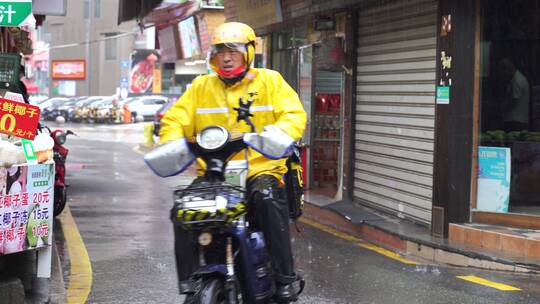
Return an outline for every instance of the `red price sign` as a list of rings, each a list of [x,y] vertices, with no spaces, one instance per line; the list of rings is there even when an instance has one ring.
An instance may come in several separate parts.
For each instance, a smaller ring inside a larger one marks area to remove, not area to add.
[[[37,127],[40,115],[40,108],[36,106],[0,98],[0,132],[6,134],[28,139],[33,140],[36,135]]]

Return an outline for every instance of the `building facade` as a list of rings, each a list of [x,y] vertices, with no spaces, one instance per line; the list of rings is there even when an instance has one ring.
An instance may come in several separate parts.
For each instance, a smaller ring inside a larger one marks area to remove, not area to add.
[[[110,95],[115,94],[117,89],[121,84],[122,70],[121,65],[123,60],[129,62],[131,53],[134,48],[134,44],[139,34],[139,30],[134,21],[117,25],[118,9],[118,0],[76,0],[69,1],[66,16],[58,17],[51,16],[46,19],[43,27],[44,35],[48,38],[50,62],[71,60],[84,61],[86,66],[85,77],[77,80],[61,79],[51,79],[50,88],[50,95],[78,96],[101,95]]]
[[[265,65],[279,71],[299,93],[311,118],[305,138],[308,188],[317,200],[349,200],[430,227],[434,235],[453,238],[453,223],[487,223],[540,230],[540,197],[536,186],[540,178],[539,129],[538,64],[539,2],[535,0],[512,1],[388,0],[342,1],[284,0],[263,2],[269,5],[258,9],[269,18],[246,17],[243,11],[253,10],[251,1],[225,1],[226,19],[249,22],[267,42]]]

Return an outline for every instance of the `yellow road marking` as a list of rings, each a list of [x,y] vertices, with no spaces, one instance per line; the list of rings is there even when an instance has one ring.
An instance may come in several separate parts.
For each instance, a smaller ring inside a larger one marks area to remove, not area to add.
[[[69,283],[67,291],[67,304],[81,304],[86,303],[89,294],[91,290],[92,282],[92,270],[89,257],[76,224],[70,211],[69,206],[66,206],[63,212],[58,218],[60,220],[64,234],[65,240],[69,255],[71,268],[70,267]]]
[[[396,253],[378,246],[373,245],[367,243],[361,239],[339,231],[335,229],[330,227],[305,218],[300,218],[300,221],[306,224],[323,231],[340,238],[346,240],[350,241],[355,242],[357,246],[370,250],[387,257],[409,265],[417,265],[418,263],[414,261],[404,258],[400,255]]]
[[[475,283],[493,288],[504,291],[521,291],[521,289],[508,285],[491,281],[481,278],[474,276],[457,276],[457,278]]]

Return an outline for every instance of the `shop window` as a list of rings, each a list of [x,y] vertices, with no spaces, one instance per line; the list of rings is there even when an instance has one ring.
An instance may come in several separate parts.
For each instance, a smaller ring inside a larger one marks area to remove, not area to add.
[[[101,0],[94,0],[94,17],[96,18],[100,18],[101,16]]]
[[[163,63],[162,68],[162,90],[163,92],[174,93],[175,81],[175,64],[173,63]]]
[[[478,190],[477,209],[483,211],[510,212],[540,215],[540,138],[540,1],[532,0],[482,0],[481,29],[481,106]]]
[[[90,15],[90,0],[85,0],[84,2],[83,11],[84,19],[88,19]]]

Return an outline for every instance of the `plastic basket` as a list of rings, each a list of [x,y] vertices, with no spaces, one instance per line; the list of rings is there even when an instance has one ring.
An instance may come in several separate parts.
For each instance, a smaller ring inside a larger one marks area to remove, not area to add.
[[[219,226],[226,226],[239,217],[247,212],[247,205],[245,199],[245,192],[243,188],[225,183],[220,184],[200,183],[201,184],[192,185],[184,189],[179,189],[174,192],[175,203],[172,212],[171,218],[174,223],[182,225],[187,229],[205,228]],[[215,200],[217,196],[221,196],[227,200],[227,205],[212,211],[208,211],[203,208],[191,208],[187,207],[190,203],[205,200],[210,201]]]
[[[0,83],[15,83],[19,81],[19,76],[21,61],[21,56],[17,54],[13,53],[0,53]]]

